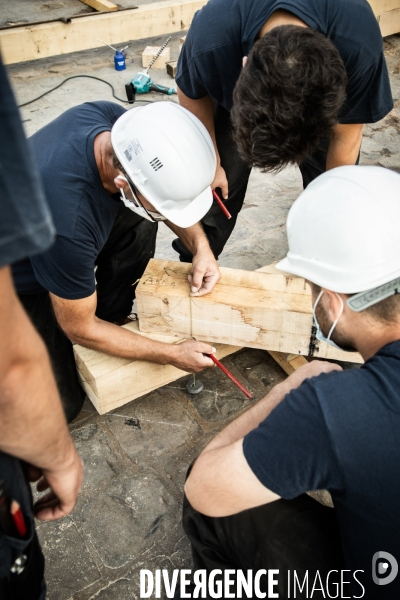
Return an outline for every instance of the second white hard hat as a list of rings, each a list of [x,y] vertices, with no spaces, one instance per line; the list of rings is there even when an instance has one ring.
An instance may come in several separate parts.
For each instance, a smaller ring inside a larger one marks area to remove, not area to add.
[[[139,107],[128,111],[117,120],[111,131],[111,141],[115,152],[124,170],[142,195],[154,206],[155,210],[180,227],[187,228],[200,221],[212,205],[213,199],[210,185],[214,179],[216,168],[216,156],[212,139],[203,124],[190,112],[173,102],[160,101],[143,107]]]
[[[400,276],[400,175],[387,169],[373,166],[342,166],[324,173],[311,183],[293,204],[287,217],[287,230],[289,249],[286,257],[276,265],[278,269],[303,277],[319,286],[336,292],[352,294],[380,286]]]

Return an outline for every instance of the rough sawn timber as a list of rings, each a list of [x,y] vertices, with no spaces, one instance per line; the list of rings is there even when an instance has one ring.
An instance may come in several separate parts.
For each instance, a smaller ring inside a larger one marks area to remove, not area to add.
[[[35,25],[16,27],[0,30],[0,44],[4,64],[10,64],[100,47],[99,38],[112,45],[118,44],[132,40],[144,39],[186,30],[189,28],[195,12],[205,5],[207,0],[166,0],[142,5],[134,9],[94,14],[85,17],[73,18],[69,24],[56,21]]]
[[[161,365],[141,360],[133,360],[115,357],[77,345],[73,345],[75,359],[81,384],[90,400],[100,414],[106,413],[148,393],[162,386],[172,382],[188,374],[172,365]],[[139,331],[137,322],[133,322],[123,327],[137,334],[162,342],[175,344],[184,341],[174,336],[168,336],[157,334],[143,334]],[[224,345],[215,345],[218,358],[222,358],[239,350],[241,348]]]
[[[191,264],[151,259],[136,289],[136,294],[140,331],[148,333],[157,333],[237,346],[241,346],[315,357],[354,362],[363,362],[359,353],[349,353],[338,350],[327,344],[316,340],[311,305],[311,292],[304,279],[285,274],[254,272],[233,269],[221,268],[221,280],[210,294],[199,298],[191,298],[187,277],[191,268]]]

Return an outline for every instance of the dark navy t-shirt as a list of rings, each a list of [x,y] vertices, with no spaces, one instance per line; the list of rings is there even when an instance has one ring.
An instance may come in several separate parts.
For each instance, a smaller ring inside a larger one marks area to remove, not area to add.
[[[81,299],[89,296],[95,292],[95,260],[107,240],[121,202],[109,194],[102,185],[94,154],[94,139],[100,133],[111,129],[114,123],[126,110],[112,102],[93,102],[83,104],[70,109],[33,135],[30,140],[42,179],[56,230],[56,243],[45,253],[17,263],[13,265],[14,280],[18,294],[33,294],[47,290],[63,299]]]
[[[176,83],[189,98],[198,99],[208,95],[228,110],[232,109],[233,91],[242,67],[242,58],[248,55],[263,25],[276,9],[283,9],[297,16],[313,29],[330,38],[338,50],[345,65],[348,77],[347,100],[342,112],[340,122],[353,124],[377,122],[393,108],[393,103],[380,30],[368,0],[210,0],[203,8],[196,13],[182,49],[178,63]]]
[[[5,69],[0,58],[0,268],[43,251],[49,247],[53,240],[54,232],[50,212],[47,206],[43,190],[30,148],[25,137],[18,110],[11,87],[7,78]]]
[[[393,583],[380,587],[372,582],[372,558],[377,551],[384,551],[392,554],[400,565],[400,340],[387,345],[358,369],[330,373],[306,380],[300,387],[289,394],[256,429],[245,437],[243,448],[247,462],[262,484],[285,499],[291,499],[309,490],[328,489],[332,494],[340,526],[346,569],[365,571],[357,576],[367,589],[366,598],[391,600],[400,598],[400,574]],[[353,580],[353,596],[361,597],[361,587]]]

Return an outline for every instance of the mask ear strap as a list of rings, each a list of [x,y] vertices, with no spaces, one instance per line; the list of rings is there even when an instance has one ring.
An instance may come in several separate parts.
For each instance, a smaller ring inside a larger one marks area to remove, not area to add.
[[[328,335],[327,337],[328,341],[331,337],[331,333],[332,334],[342,314],[344,309],[344,304],[342,299],[340,295],[336,293],[335,294],[340,301],[341,305],[341,309],[339,314],[337,318],[332,325]]]
[[[315,315],[316,308],[323,294],[323,291],[322,288],[319,294],[313,307],[313,316],[315,321],[317,321]]]

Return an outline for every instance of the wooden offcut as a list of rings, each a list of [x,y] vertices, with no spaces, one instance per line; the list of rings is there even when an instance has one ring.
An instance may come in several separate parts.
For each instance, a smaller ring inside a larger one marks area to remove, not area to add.
[[[191,269],[191,264],[151,259],[136,289],[136,297],[139,319],[140,330],[149,333],[160,333],[237,346],[243,346],[300,355],[354,362],[363,362],[359,353],[344,352],[316,339],[311,304],[311,292],[304,279],[285,274],[252,272],[225,268],[221,268],[221,280],[210,294],[199,298],[191,298],[187,277]]]
[[[177,61],[171,61],[166,63],[166,70],[168,75],[170,75],[170,77],[175,78],[176,74],[177,66]]]
[[[170,47],[166,47],[159,56],[152,66],[153,69],[165,69],[167,64],[170,60]],[[160,47],[152,46],[147,46],[142,54],[142,67],[147,68],[153,58],[157,53],[160,49]]]
[[[114,11],[118,10],[118,6],[108,0],[79,0],[83,3],[89,6],[97,11]]]
[[[206,4],[207,0],[166,0],[142,5],[133,9],[119,11],[98,13],[78,18],[72,18],[70,23],[66,24],[59,21],[55,21],[36,25],[15,27],[8,29],[0,30],[0,43],[3,62],[9,64],[49,57],[99,47],[99,38],[112,45],[118,45],[131,40],[138,40],[183,31],[188,29],[196,11]]]
[[[290,375],[296,370],[302,366],[308,364],[307,359],[303,356],[296,355],[273,351],[268,351],[271,356],[279,365],[285,372],[286,374]]]
[[[90,400],[100,414],[106,413],[148,393],[162,386],[172,382],[188,374],[172,365],[162,365],[141,360],[135,360],[119,358],[78,345],[73,345],[75,359],[81,384]],[[133,322],[122,327],[140,335],[163,343],[174,344],[184,341],[176,337],[157,334],[144,334],[139,332],[137,322]],[[231,346],[214,344],[217,351],[216,356],[220,359],[241,349]]]

